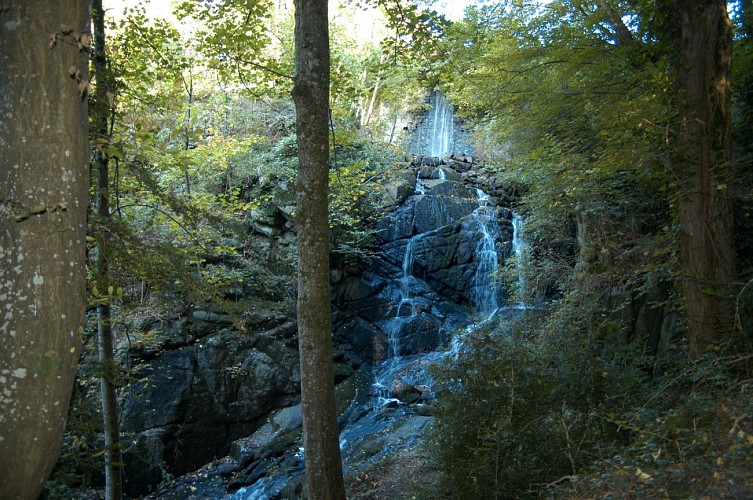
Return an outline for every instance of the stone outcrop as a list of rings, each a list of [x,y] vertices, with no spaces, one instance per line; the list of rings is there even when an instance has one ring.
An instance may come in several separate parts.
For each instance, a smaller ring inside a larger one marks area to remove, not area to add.
[[[123,434],[134,436],[132,446],[126,448],[124,456],[126,489],[129,495],[148,494],[162,479],[163,471],[178,475],[194,470],[213,459],[226,455],[233,440],[250,434],[262,424],[265,416],[278,407],[293,404],[298,400],[300,379],[298,364],[295,323],[288,319],[277,327],[254,334],[244,334],[229,328],[221,316],[213,318],[200,314],[202,321],[215,327],[215,333],[197,339],[192,344],[162,353],[139,367],[127,391],[123,393],[121,427]]]

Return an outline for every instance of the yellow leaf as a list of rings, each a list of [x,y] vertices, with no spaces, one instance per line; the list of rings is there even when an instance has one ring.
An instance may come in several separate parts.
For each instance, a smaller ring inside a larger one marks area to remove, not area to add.
[[[717,465],[719,466],[723,466],[724,464],[725,463],[723,458],[722,457],[718,457],[716,461]]]
[[[651,475],[642,471],[639,467],[636,470],[636,475],[640,480],[644,481],[648,481],[652,479]]]
[[[718,184],[716,187],[717,190],[723,190],[727,189],[727,184],[725,183],[720,183],[722,184]]]

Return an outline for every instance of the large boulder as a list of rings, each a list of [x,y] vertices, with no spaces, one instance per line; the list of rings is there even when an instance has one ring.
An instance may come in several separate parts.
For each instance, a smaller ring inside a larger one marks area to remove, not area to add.
[[[440,336],[441,324],[438,319],[424,312],[420,312],[414,315],[405,317],[402,316],[391,318],[381,322],[380,326],[388,338],[388,343],[393,344],[394,355],[404,356],[432,351],[437,348],[442,340]]]
[[[181,474],[194,470],[213,459],[227,454],[232,441],[249,434],[262,425],[267,414],[279,407],[294,404],[298,399],[300,380],[297,351],[294,346],[295,326],[283,324],[258,335],[246,335],[227,329],[200,339],[195,344],[161,354],[143,365],[123,396],[122,413],[122,430],[125,435],[133,435],[135,444],[125,452],[125,476],[128,495],[140,495],[156,486],[163,478],[164,473]]]

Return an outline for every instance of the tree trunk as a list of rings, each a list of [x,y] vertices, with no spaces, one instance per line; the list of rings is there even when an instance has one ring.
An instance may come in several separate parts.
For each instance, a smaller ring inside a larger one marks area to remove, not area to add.
[[[100,301],[97,305],[97,337],[98,359],[101,371],[100,388],[104,435],[105,489],[105,500],[116,500],[122,497],[121,453],[116,388],[114,382],[116,367],[114,360],[110,302],[112,295],[109,285],[109,272],[107,258],[107,247],[108,235],[106,231],[97,230],[97,248],[93,258],[95,282],[101,296],[97,297]],[[110,214],[109,203],[109,158],[107,150],[109,143],[109,118],[111,106],[109,101],[110,85],[110,78],[105,48],[106,44],[102,0],[92,0],[91,9],[94,36],[92,53],[95,87],[92,99],[92,119],[94,151],[93,169],[96,175],[96,191],[94,205],[97,226],[101,227],[106,224]]]
[[[328,134],[330,63],[327,0],[295,0],[295,72],[293,94],[297,113],[296,126],[300,161],[297,192],[298,248],[298,297],[297,301],[301,379],[304,450],[308,499],[345,499],[336,415],[332,354],[329,277],[328,172],[329,155]]]
[[[80,349],[80,336],[86,303],[85,284],[86,213],[89,181],[88,168],[89,157],[86,94],[88,79],[88,6],[86,0],[39,0],[32,2],[18,0],[5,3],[0,11],[0,110],[0,164],[3,170],[0,181],[0,498],[36,500],[58,457]]]
[[[670,7],[673,12],[664,12],[679,23],[676,39],[678,52],[676,64],[680,121],[676,144],[675,171],[682,183],[679,204],[678,219],[681,230],[680,243],[680,259],[684,275],[683,290],[691,355],[697,357],[707,344],[728,335],[732,330],[731,288],[735,269],[732,210],[733,206],[731,155],[731,98],[730,71],[732,47],[732,30],[725,0],[675,0]]]

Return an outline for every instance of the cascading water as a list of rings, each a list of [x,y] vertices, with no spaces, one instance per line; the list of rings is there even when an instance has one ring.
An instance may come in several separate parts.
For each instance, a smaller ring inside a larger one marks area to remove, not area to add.
[[[376,370],[373,386],[376,398],[374,404],[378,406],[392,400],[391,391],[396,372],[401,363],[401,356],[399,332],[404,317],[410,317],[414,311],[414,302],[411,291],[413,277],[412,272],[414,265],[414,245],[421,235],[416,235],[408,240],[402,262],[402,275],[400,279],[399,297],[394,317],[387,323],[385,328],[387,336],[388,351],[387,358]]]
[[[512,250],[515,260],[515,264],[517,276],[517,287],[516,294],[521,298],[515,308],[518,309],[526,309],[527,305],[524,299],[526,288],[524,271],[523,267],[525,262],[527,250],[525,243],[522,238],[523,216],[514,213],[512,220],[513,233],[512,240]]]
[[[425,194],[425,187],[423,181],[420,176],[420,169],[419,169],[416,176],[415,189],[415,193],[421,195]]]
[[[437,93],[434,105],[432,120],[432,136],[433,140],[430,143],[430,156],[436,157],[449,155],[454,129],[454,116],[452,106],[441,94]]]
[[[432,382],[427,369],[434,362],[449,355],[446,351],[425,352],[435,347],[439,342],[426,349],[408,349],[402,336],[415,334],[414,326],[424,324],[434,326],[423,331],[440,337],[442,328],[454,331],[468,324],[467,312],[460,313],[458,319],[448,322],[436,292],[426,281],[426,259],[432,252],[459,251],[453,245],[434,246],[439,234],[444,238],[457,234],[456,246],[466,247],[463,265],[472,266],[472,276],[464,275],[465,297],[473,299],[475,312],[486,322],[499,311],[499,285],[492,277],[498,266],[497,243],[500,230],[498,222],[499,211],[483,191],[476,190],[477,207],[472,201],[473,193],[456,195],[468,187],[448,187],[447,175],[442,168],[437,169],[431,179],[423,179],[419,167],[412,201],[415,218],[399,219],[396,211],[391,242],[406,241],[401,262],[392,257],[400,273],[395,273],[389,297],[393,306],[389,315],[377,323],[387,342],[387,358],[373,368],[370,394],[366,401],[355,398],[351,404],[353,410],[340,434],[340,444],[345,468],[349,467],[350,457],[357,457],[364,443],[374,436],[388,436],[409,419],[420,419],[410,407],[399,401],[394,390],[407,387],[421,388],[422,393]],[[455,125],[451,105],[437,92],[431,98],[432,108],[420,125],[413,145],[408,147],[413,153],[437,157],[467,153],[463,132]],[[277,497],[288,482],[302,474],[301,450],[295,450],[295,467],[287,475],[263,477],[251,486],[238,491],[235,498],[246,500]],[[421,207],[421,218],[415,217],[419,210],[414,207]],[[418,439],[418,433],[409,433],[413,439]],[[379,446],[386,452],[389,445]]]
[[[496,241],[499,234],[499,226],[497,220],[497,213],[495,209],[487,206],[489,196],[482,191],[476,190],[479,206],[473,213],[473,217],[478,225],[480,237],[475,250],[475,257],[477,261],[477,267],[473,279],[473,283],[475,303],[478,314],[484,318],[489,319],[499,310],[499,285],[492,275],[497,269],[499,264]]]

